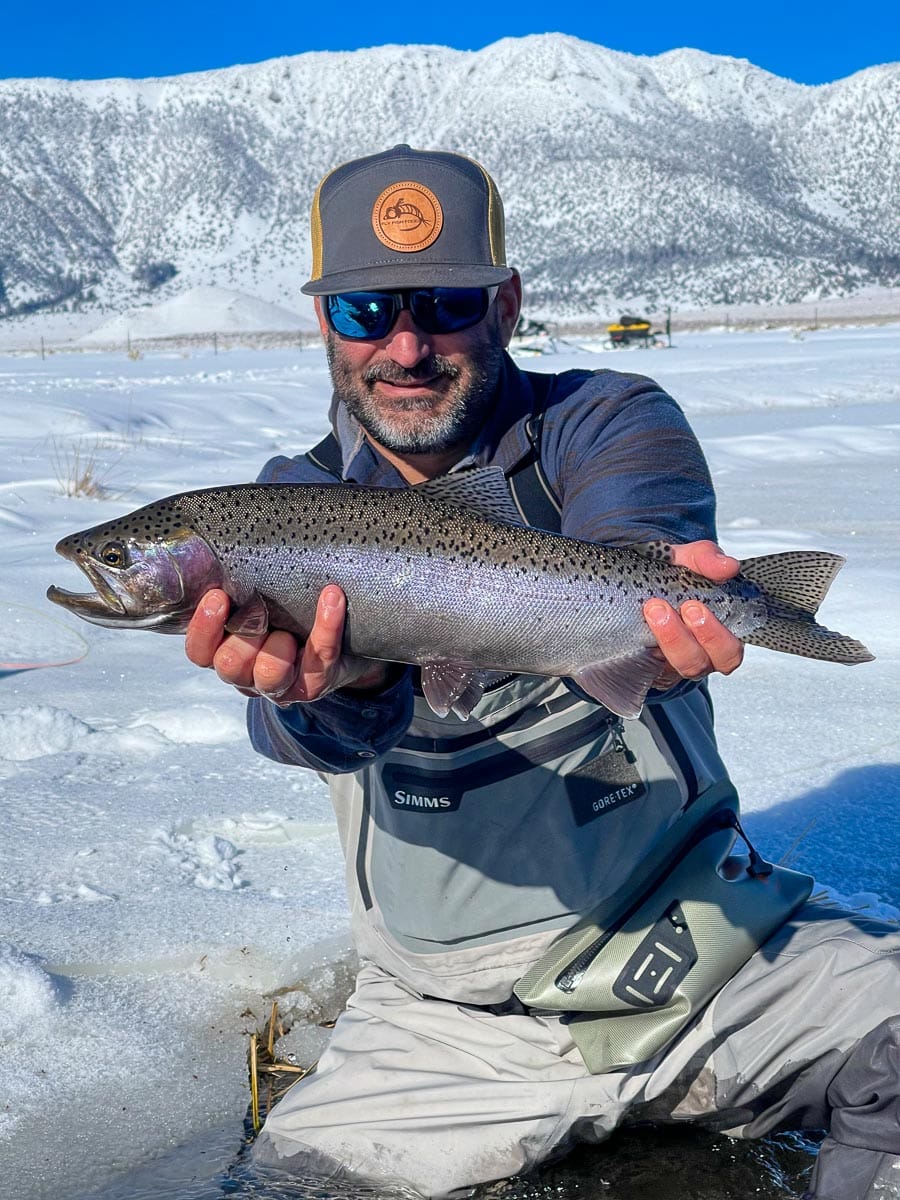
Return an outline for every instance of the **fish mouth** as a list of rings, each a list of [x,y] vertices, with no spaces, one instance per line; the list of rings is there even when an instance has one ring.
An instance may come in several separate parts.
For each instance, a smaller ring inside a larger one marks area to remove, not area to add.
[[[109,628],[151,629],[166,633],[184,633],[191,614],[178,611],[157,611],[142,615],[130,614],[115,594],[104,595],[96,593],[74,593],[51,585],[46,591],[46,598],[75,615],[93,624]]]
[[[94,586],[95,592],[77,593],[51,585],[46,594],[49,600],[88,620],[96,620],[102,617],[113,620],[126,620],[128,615],[125,604],[99,572],[89,561],[76,559],[76,563]],[[63,542],[56,549],[70,558],[63,548]]]
[[[125,618],[126,614],[125,606],[113,595],[106,596],[96,593],[75,593],[51,585],[46,592],[47,599],[54,603],[88,619],[101,616]]]

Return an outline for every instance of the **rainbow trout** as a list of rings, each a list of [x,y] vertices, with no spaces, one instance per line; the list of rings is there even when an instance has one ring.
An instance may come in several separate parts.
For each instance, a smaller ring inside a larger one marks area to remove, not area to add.
[[[491,672],[568,676],[617,715],[636,718],[662,665],[658,649],[640,609],[645,599],[662,596],[677,608],[687,599],[699,599],[741,640],[781,651],[849,665],[873,658],[860,642],[821,627],[813,616],[844,559],[830,553],[794,551],[745,560],[737,577],[721,585],[674,565],[663,542],[637,548],[605,547],[524,526],[498,467],[489,467],[397,490],[344,484],[242,485],[204,489],[175,495],[60,541],[55,549],[82,569],[96,591],[79,595],[51,586],[47,597],[91,623],[182,634],[201,596],[211,587],[223,588],[234,602],[228,630],[257,636],[274,627],[306,637],[313,621],[319,592],[326,583],[338,583],[348,598],[345,648],[358,656],[419,665],[425,696],[435,713],[469,715]]]

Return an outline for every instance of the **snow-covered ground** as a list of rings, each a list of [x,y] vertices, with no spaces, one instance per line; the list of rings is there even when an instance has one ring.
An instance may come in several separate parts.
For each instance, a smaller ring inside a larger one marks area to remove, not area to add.
[[[84,581],[52,548],[60,537],[180,489],[249,480],[273,452],[299,453],[325,432],[329,387],[323,352],[313,349],[152,354],[133,360],[122,353],[0,357],[0,816],[0,1160],[5,1187],[20,1200],[82,1197],[156,1157],[204,1134],[213,1160],[234,1153],[247,1103],[245,1033],[266,1018],[272,992],[286,988],[283,1003],[316,1022],[336,1009],[347,986],[347,935],[339,847],[324,787],[311,772],[280,767],[253,755],[244,736],[242,698],[186,662],[180,639],[91,627],[54,609],[43,597],[49,583],[81,590]],[[900,799],[900,743],[896,714],[900,632],[900,325],[840,330],[681,335],[674,350],[601,353],[597,345],[567,343],[555,354],[521,359],[528,368],[610,367],[653,374],[682,402],[704,443],[720,494],[720,542],[739,556],[796,546],[836,550],[848,559],[822,610],[822,620],[867,642],[877,661],[851,669],[751,649],[739,674],[714,683],[722,746],[744,798],[748,827],[765,849],[889,916],[900,906],[897,806]],[[13,670],[18,662],[81,660],[42,670]],[[64,494],[77,478],[95,483],[94,495]],[[170,1197],[157,1173],[154,1195]]]
[[[163,290],[169,298],[147,298],[144,304],[124,312],[97,304],[83,305],[72,311],[39,312],[0,320],[0,352],[68,352],[82,349],[138,353],[143,342],[155,342],[158,350],[207,341],[215,350],[215,338],[222,338],[222,344],[263,344],[266,338],[279,338],[284,342],[290,334],[303,335],[318,331],[312,300],[295,290],[290,309],[242,292],[209,285],[182,289],[173,284]],[[881,312],[885,305],[874,300],[866,311]]]

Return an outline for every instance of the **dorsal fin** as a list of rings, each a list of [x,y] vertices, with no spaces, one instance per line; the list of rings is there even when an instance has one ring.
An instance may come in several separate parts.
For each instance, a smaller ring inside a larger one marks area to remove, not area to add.
[[[492,520],[508,524],[523,525],[522,518],[513,500],[503,470],[496,465],[448,474],[414,485],[415,490],[430,499],[468,509]]]
[[[674,555],[672,545],[663,539],[657,539],[644,543],[632,543],[627,547],[650,561],[674,563]]]

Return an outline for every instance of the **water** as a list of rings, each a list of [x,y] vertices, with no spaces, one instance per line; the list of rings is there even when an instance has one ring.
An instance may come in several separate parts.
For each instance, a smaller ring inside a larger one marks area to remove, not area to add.
[[[733,1200],[783,1200],[802,1196],[814,1161],[815,1143],[798,1134],[785,1134],[752,1143],[678,1127],[649,1126],[624,1130],[599,1146],[581,1146],[561,1160],[527,1176],[478,1189],[473,1200]],[[278,1171],[253,1167],[247,1154],[248,1138],[224,1128],[99,1191],[84,1194],[76,1200],[224,1200],[228,1197],[250,1200],[409,1200],[413,1193],[368,1186],[356,1180],[289,1177]]]

